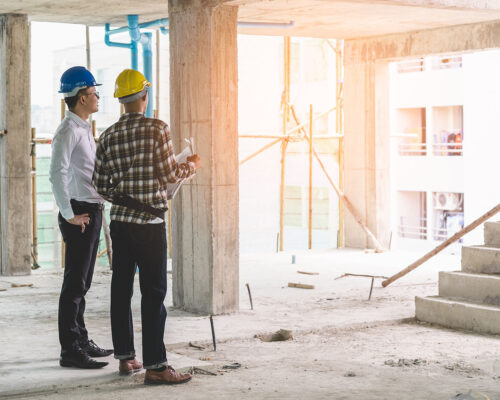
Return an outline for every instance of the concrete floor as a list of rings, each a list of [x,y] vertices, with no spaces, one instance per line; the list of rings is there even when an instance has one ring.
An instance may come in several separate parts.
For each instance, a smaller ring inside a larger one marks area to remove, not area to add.
[[[240,265],[240,313],[214,317],[218,345],[216,353],[212,351],[208,317],[169,309],[165,341],[171,362],[175,368],[198,367],[217,375],[195,374],[193,382],[177,387],[144,387],[141,374],[126,378],[118,377],[116,360],[109,358],[110,365],[101,371],[64,370],[58,366],[57,303],[62,274],[59,270],[35,271],[32,276],[0,278],[0,316],[0,343],[3,353],[0,365],[0,398],[84,399],[102,398],[121,399],[130,394],[141,397],[202,399],[207,397],[228,398],[446,399],[473,389],[488,395],[490,399],[500,399],[500,362],[498,358],[498,337],[470,334],[417,323],[412,319],[414,315],[414,296],[436,295],[438,270],[459,270],[459,255],[440,255],[409,275],[384,289],[377,280],[371,301],[367,301],[370,279],[351,277],[334,280],[345,272],[389,276],[415,260],[420,254],[404,253],[367,254],[354,250],[296,252],[296,265],[291,264],[291,253],[243,256]],[[96,272],[93,286],[87,296],[86,320],[92,338],[105,348],[111,345],[109,315],[109,271],[100,269]],[[294,330],[294,341],[265,343],[253,336],[262,333],[271,333],[281,328]],[[140,356],[140,337],[139,289],[137,285],[134,303],[137,351]],[[315,290],[287,288],[287,282],[315,284]],[[250,309],[245,283],[251,284],[255,310]],[[222,367],[236,361],[242,364],[242,369],[224,371]],[[11,287],[11,283],[33,283],[33,287]],[[205,346],[204,351],[188,346],[189,341]],[[296,270],[319,272],[319,275],[301,275]],[[172,304],[168,295],[167,306]]]

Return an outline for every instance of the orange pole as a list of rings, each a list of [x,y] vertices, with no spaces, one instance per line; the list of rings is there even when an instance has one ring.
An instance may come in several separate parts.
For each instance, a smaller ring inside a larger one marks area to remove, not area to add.
[[[344,158],[343,131],[343,60],[342,41],[337,40],[335,49],[336,53],[336,129],[336,134],[342,135],[342,137],[339,141],[338,154],[339,182],[339,188],[342,193],[344,189],[344,172],[343,168]],[[344,247],[344,204],[341,197],[339,197],[339,240],[338,247]]]
[[[286,36],[284,38],[284,86],[282,102],[283,110],[282,133],[284,138],[287,134],[287,124],[289,111],[290,93],[290,37]],[[280,201],[280,247],[279,245],[280,251],[284,251],[284,214],[285,180],[285,168],[286,154],[287,140],[283,140],[282,144],[281,165]]]
[[[309,213],[308,236],[308,248],[312,250],[312,233],[313,211],[313,175],[312,171],[313,165],[313,107],[311,103],[310,107],[309,130],[309,141],[308,139],[309,145]]]

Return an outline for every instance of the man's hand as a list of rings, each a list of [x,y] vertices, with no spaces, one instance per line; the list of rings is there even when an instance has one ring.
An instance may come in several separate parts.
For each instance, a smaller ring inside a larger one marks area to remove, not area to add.
[[[88,213],[84,213],[86,214],[76,215],[71,219],[67,220],[68,223],[81,226],[81,230],[82,234],[84,232],[86,227],[90,222],[90,218]]]
[[[193,155],[188,157],[187,156],[187,161],[190,162],[194,163],[195,165],[196,170],[200,169],[201,167],[201,158],[196,154]]]

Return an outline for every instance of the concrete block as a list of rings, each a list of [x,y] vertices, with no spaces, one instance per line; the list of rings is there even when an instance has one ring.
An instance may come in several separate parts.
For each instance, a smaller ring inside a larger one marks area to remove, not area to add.
[[[485,245],[492,247],[500,247],[500,222],[486,222],[484,225],[484,241]]]
[[[486,246],[466,246],[462,247],[462,272],[494,274],[500,274],[500,248],[491,247],[484,245]]]
[[[494,334],[500,334],[500,307],[488,305],[452,300],[448,298],[436,297],[417,297],[415,298],[416,312],[416,319],[422,321],[437,324],[446,327],[456,329],[462,329],[481,333]]]
[[[500,306],[500,276],[483,274],[475,274],[460,272],[447,272],[443,271],[439,273],[439,296],[441,297],[466,299],[475,302],[498,306]]]

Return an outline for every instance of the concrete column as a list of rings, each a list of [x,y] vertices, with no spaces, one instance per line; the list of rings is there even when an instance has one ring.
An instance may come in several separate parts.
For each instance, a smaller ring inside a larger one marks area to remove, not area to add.
[[[220,1],[210,0],[169,0],[170,60],[170,94],[171,130],[177,152],[183,147],[184,138],[194,137],[196,151],[202,158],[202,168],[194,179],[183,186],[173,203],[173,287],[174,305],[190,311],[217,314],[237,311],[239,302],[238,176],[237,71],[237,7],[220,5]]]
[[[26,15],[18,15],[8,14],[0,16],[0,130],[7,130],[7,135],[0,137],[0,271],[2,275],[15,275],[30,274],[32,237],[30,159],[30,92],[30,26]]]
[[[391,225],[390,166],[389,83],[389,63],[370,60],[353,60],[350,53],[351,47],[347,41],[345,48],[344,108],[345,128],[344,153],[344,189],[347,196],[361,215],[370,230],[384,247],[389,247]],[[345,208],[345,247],[365,248],[374,246],[363,231]]]

